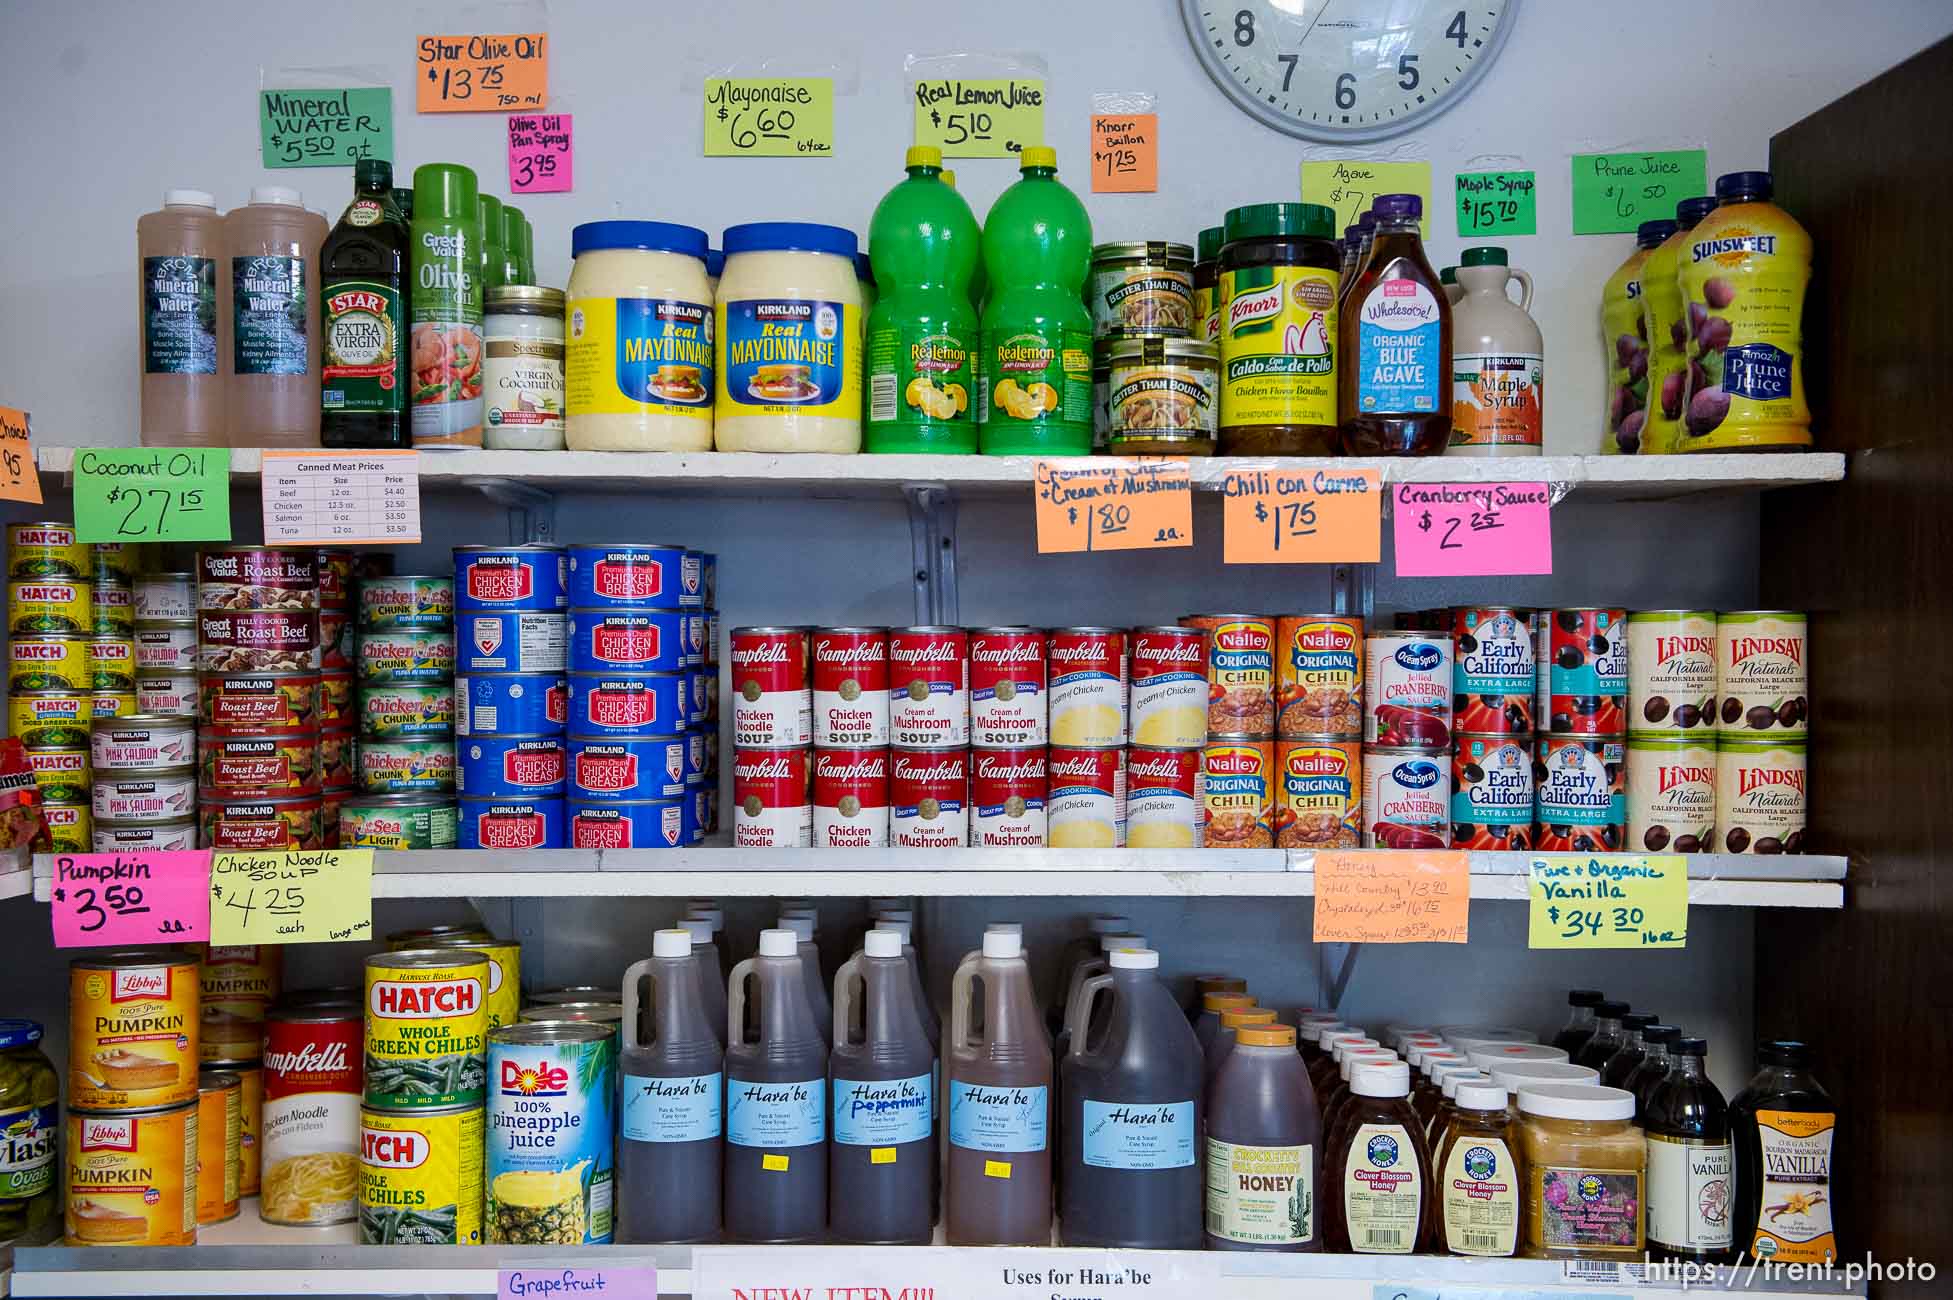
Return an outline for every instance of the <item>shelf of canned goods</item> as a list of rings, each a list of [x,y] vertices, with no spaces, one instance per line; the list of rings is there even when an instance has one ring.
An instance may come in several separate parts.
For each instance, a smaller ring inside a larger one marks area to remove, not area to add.
[[[1026,457],[915,455],[547,452],[471,450],[433,452],[420,456],[419,477],[424,488],[517,484],[552,491],[620,491],[667,483],[691,493],[758,495],[814,493],[824,497],[882,496],[918,483],[941,484],[967,494],[996,494],[1028,488],[1036,480],[1037,460]],[[1219,491],[1230,470],[1263,465],[1306,477],[1374,467],[1385,482],[1473,483],[1511,481],[1522,469],[1525,480],[1547,482],[1598,500],[1656,500],[1712,492],[1745,491],[1842,480],[1846,457],[1836,452],[1673,456],[1543,456],[1519,462],[1468,458],[1284,458],[1278,462],[1221,457],[1186,460],[1194,489]],[[37,454],[41,474],[71,476],[81,448],[41,447]],[[230,452],[233,482],[256,481],[262,456],[253,448]]]

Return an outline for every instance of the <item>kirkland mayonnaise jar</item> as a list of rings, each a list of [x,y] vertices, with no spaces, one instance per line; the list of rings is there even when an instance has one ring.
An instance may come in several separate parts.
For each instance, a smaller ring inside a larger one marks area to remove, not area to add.
[[[713,342],[712,297],[706,274],[707,235],[700,229],[661,222],[613,220],[581,224],[573,230],[573,267],[567,292],[565,374],[568,448],[574,450],[647,451],[703,451],[713,447]]]
[[[730,227],[723,236],[726,259],[717,299],[717,326],[720,345],[715,432],[717,448],[727,451],[854,453],[861,442],[862,307],[854,263],[857,243],[854,233],[834,226],[781,222]]]

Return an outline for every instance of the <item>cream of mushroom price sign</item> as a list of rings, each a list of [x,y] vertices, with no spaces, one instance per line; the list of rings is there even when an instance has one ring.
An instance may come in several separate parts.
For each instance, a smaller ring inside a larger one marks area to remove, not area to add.
[[[262,453],[262,501],[265,544],[270,545],[325,543],[338,545],[411,543],[421,541],[417,451],[339,453],[266,451]]]

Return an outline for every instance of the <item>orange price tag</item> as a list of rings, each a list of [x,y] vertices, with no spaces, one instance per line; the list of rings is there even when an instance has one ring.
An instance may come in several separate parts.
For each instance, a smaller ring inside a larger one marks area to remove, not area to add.
[[[1376,563],[1380,557],[1382,491],[1379,470],[1335,467],[1271,466],[1230,470],[1223,478],[1224,562],[1229,564]]]
[[[1318,851],[1314,855],[1315,893],[1313,941],[1392,943],[1429,942],[1462,943],[1467,942],[1469,901],[1468,853],[1461,851]]]
[[[1037,462],[1034,492],[1037,547],[1041,554],[1181,547],[1192,546],[1191,483],[1186,461],[1173,458],[1112,458],[1095,456]]]
[[[1157,115],[1152,113],[1131,114],[1094,114],[1091,121],[1092,187],[1093,192],[1153,192],[1157,190],[1158,134]]]
[[[38,504],[44,502],[30,436],[29,417],[27,412],[0,406],[0,498]]]
[[[546,32],[487,34],[423,35],[417,39],[416,106],[420,113],[524,111],[545,108],[548,97]]]

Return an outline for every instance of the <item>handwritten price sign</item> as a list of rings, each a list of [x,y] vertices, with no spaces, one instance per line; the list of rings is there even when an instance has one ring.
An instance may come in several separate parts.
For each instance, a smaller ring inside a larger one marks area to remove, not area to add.
[[[1336,232],[1356,223],[1358,215],[1369,207],[1378,195],[1389,193],[1415,193],[1423,200],[1420,232],[1428,238],[1431,207],[1431,171],[1429,162],[1378,162],[1351,160],[1308,161],[1301,164],[1301,198],[1306,202],[1331,206],[1337,212]]]
[[[1314,854],[1315,889],[1314,942],[1461,943],[1467,942],[1469,902],[1468,854],[1460,851],[1396,852],[1392,853],[1319,851]]]
[[[1466,238],[1489,236],[1533,235],[1537,233],[1536,178],[1532,171],[1461,173],[1455,177],[1459,237]]]
[[[1666,152],[1574,155],[1571,160],[1572,220],[1574,234],[1633,233],[1641,221],[1673,217],[1679,200],[1707,192],[1706,153],[1702,149]]]
[[[1073,460],[1038,460],[1034,497],[1038,549],[1041,554],[1180,547],[1192,546],[1191,483],[1184,460],[1083,457]]]
[[[599,1269],[586,1267],[534,1268],[523,1270],[502,1270],[498,1272],[497,1300],[563,1300],[586,1295],[601,1295],[606,1300],[659,1300],[656,1267],[647,1265],[640,1267],[607,1267]]]
[[[1045,87],[1042,80],[971,80],[951,78],[915,82],[914,111],[914,144],[939,146],[945,157],[1012,157],[1026,146],[1044,144]]]
[[[388,88],[347,88],[323,90],[268,90],[260,92],[261,159],[265,168],[349,166],[365,158],[393,158],[392,91]]]
[[[424,113],[449,112],[486,112],[544,108],[547,103],[547,38],[544,32],[497,34],[423,35],[417,40],[417,111]]]
[[[1120,193],[1153,192],[1157,191],[1158,119],[1155,113],[1119,115],[1094,115],[1091,120],[1092,144],[1092,188],[1094,192]]]
[[[79,451],[75,463],[74,499],[78,540],[86,542],[198,541],[231,539],[228,449],[94,448]]]
[[[1687,860],[1681,855],[1642,856],[1536,855],[1530,865],[1529,948],[1680,948],[1686,945],[1688,923]]]
[[[508,119],[508,161],[511,191],[518,194],[570,192],[573,181],[573,116],[566,114],[533,115],[513,114]]]
[[[27,412],[0,406],[0,499],[40,504],[43,500],[30,434],[30,419]]]
[[[209,941],[219,944],[271,944],[365,940],[372,938],[371,905],[372,849],[291,851],[219,851],[211,856],[209,879]]]
[[[704,152],[706,156],[765,157],[830,156],[834,149],[833,78],[714,78],[706,80],[704,95]]]
[[[99,946],[203,941],[209,938],[210,915],[207,891],[211,855],[210,851],[176,851],[135,854],[57,854],[50,897],[54,942],[57,947]]]
[[[1540,483],[1428,484],[1402,483],[1393,488],[1393,526],[1396,572],[1405,577],[1477,576],[1549,574],[1553,571],[1549,484]]]
[[[1381,476],[1377,470],[1285,468],[1273,466],[1229,471],[1223,479],[1223,559],[1230,564],[1303,563],[1375,563],[1380,557]]]

